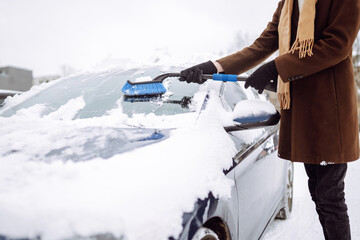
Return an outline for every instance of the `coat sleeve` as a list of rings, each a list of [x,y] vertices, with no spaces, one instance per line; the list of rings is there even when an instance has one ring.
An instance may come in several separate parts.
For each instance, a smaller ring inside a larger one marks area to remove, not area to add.
[[[288,53],[280,56],[275,59],[277,69],[283,81],[286,82],[306,77],[336,65],[347,58],[352,50],[352,46],[358,34],[360,23],[360,0],[334,0],[329,14],[328,26],[323,31],[320,39],[316,41],[313,47],[313,54],[311,57],[307,56],[300,59],[297,50],[294,54]]]
[[[254,42],[251,46],[247,47],[242,50],[218,60],[217,61],[221,64],[223,68],[225,73],[230,74],[239,74],[245,72],[259,64],[269,57],[273,53],[278,49],[278,26],[281,10],[285,0],[283,0],[278,3],[278,6],[273,16],[272,21],[268,23],[267,27],[262,33]]]

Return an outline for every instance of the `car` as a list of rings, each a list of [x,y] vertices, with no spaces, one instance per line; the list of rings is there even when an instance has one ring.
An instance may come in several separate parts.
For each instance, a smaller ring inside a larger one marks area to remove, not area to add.
[[[14,99],[10,98],[0,111],[1,133],[0,156],[0,239],[149,239],[167,239],[194,240],[217,239],[221,240],[240,239],[250,240],[262,238],[274,217],[286,219],[292,210],[293,166],[291,162],[279,158],[277,154],[280,115],[264,95],[244,86],[239,82],[223,82],[208,80],[203,85],[181,82],[176,77],[165,79],[163,83],[167,91],[164,95],[155,97],[126,98],[121,90],[127,80],[149,80],[165,72],[181,70],[175,67],[151,66],[131,69],[114,69],[98,72],[88,72],[70,76],[36,87]]]
[[[12,97],[13,96],[17,94],[21,94],[23,92],[19,91],[9,90],[0,89],[0,106],[1,108],[4,104],[5,99],[10,96]]]

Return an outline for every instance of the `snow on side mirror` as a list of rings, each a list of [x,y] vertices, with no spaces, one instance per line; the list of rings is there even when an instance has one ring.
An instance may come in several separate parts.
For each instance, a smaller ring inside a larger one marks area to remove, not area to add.
[[[226,132],[252,129],[275,125],[279,122],[280,118],[280,114],[271,103],[265,101],[259,100],[244,100],[237,103],[234,109],[233,114],[233,119],[234,125],[232,126],[225,127]]]

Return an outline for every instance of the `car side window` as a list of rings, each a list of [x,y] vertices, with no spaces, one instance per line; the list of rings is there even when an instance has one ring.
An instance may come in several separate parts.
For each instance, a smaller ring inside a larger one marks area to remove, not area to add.
[[[247,95],[246,94],[240,85],[236,82],[228,82],[224,83],[225,86],[223,92],[223,96],[229,107],[233,110],[235,106],[239,101],[248,99]]]
[[[255,98],[255,99],[259,99],[259,93],[258,93],[256,89],[255,91],[255,89],[251,87],[250,89],[252,92]]]

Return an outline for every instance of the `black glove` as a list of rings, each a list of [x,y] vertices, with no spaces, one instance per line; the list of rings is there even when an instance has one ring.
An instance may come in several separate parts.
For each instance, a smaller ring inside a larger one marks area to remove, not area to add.
[[[207,81],[202,79],[202,74],[212,74],[217,73],[217,69],[215,65],[210,61],[209,61],[194,66],[186,69],[180,72],[181,77],[178,79],[181,81],[185,81],[188,83],[194,82],[195,83],[201,84]]]
[[[271,61],[261,66],[254,72],[250,75],[246,81],[245,86],[245,88],[248,88],[249,86],[253,87],[261,94],[267,85],[272,85],[277,83],[278,73],[274,60]]]

